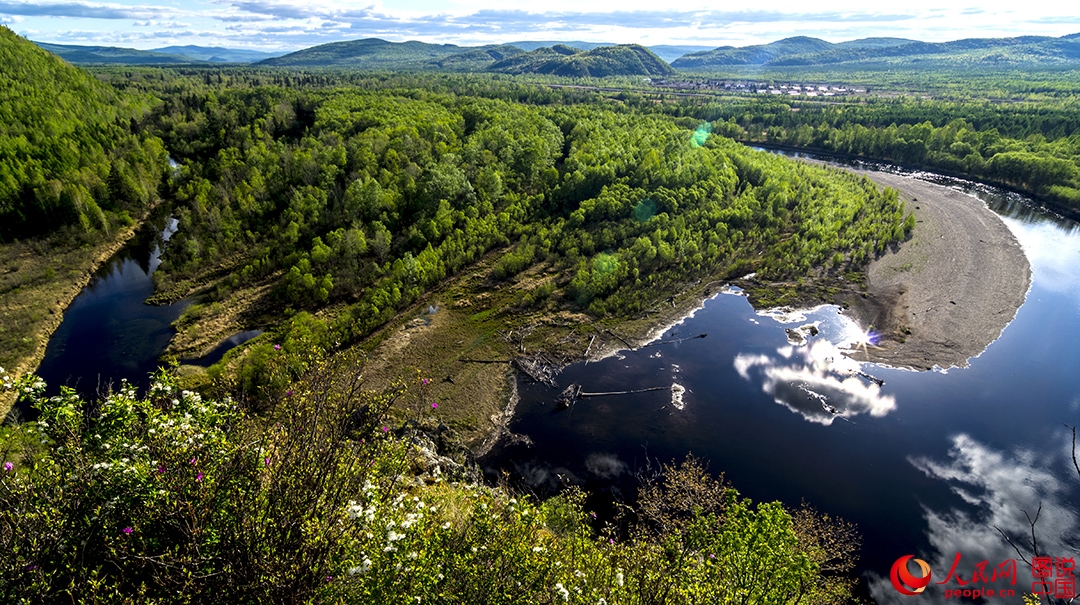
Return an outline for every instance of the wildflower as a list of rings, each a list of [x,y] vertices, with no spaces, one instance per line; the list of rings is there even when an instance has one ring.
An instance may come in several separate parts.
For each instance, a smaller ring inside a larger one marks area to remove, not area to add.
[[[431,382],[430,381],[428,378],[423,378],[421,382],[422,382],[422,384],[426,386],[427,385]]]
[[[387,426],[383,426],[385,427],[382,427],[383,432],[385,433],[389,431],[389,427]]]
[[[564,587],[562,583],[556,583],[555,587],[556,593],[557,591],[564,601],[569,601],[569,591]]]
[[[287,397],[291,397],[293,395],[293,391],[290,389],[291,390],[287,390],[285,394]]]
[[[273,348],[274,348],[275,351],[280,351],[281,349],[281,345],[279,344],[275,344]]]
[[[265,458],[264,460],[264,464],[265,466],[269,466],[270,462],[270,458]]]
[[[537,546],[532,548],[533,552],[538,553],[543,552],[545,549],[543,547]]]
[[[197,465],[197,459],[198,458],[194,457],[190,459],[189,463],[192,465]]]
[[[165,468],[163,465],[159,465],[157,468],[158,475],[159,474],[164,474],[165,472]]]
[[[133,533],[133,528],[129,526],[122,529],[122,533],[126,534],[124,535],[129,535]]]
[[[202,482],[204,476],[202,472],[199,472],[196,476],[196,482]]]
[[[624,577],[623,573],[620,569],[616,575],[615,579],[618,586],[622,587],[624,584]]]
[[[433,410],[434,409],[438,408],[438,406],[437,402],[432,402],[431,406],[432,406]]]
[[[10,472],[14,468],[14,464],[9,461],[4,463],[4,469],[6,472]]]

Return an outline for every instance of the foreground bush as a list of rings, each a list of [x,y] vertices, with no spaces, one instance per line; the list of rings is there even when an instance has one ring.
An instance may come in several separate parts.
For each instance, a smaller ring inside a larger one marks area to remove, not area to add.
[[[177,388],[167,373],[161,372],[144,398],[127,386],[91,407],[70,391],[49,399],[39,396],[44,385],[34,377],[4,383],[34,401],[41,420],[8,429],[0,448],[6,462],[0,480],[0,602],[275,603],[836,603],[849,597],[852,581],[846,578],[857,542],[851,528],[805,509],[791,514],[777,503],[755,505],[709,475],[696,460],[668,468],[643,486],[637,509],[628,509],[624,524],[597,530],[583,507],[584,494],[573,490],[542,503],[501,488],[464,481],[469,470],[437,452],[430,435],[420,432],[423,380],[380,395],[362,391],[356,360],[317,363],[264,414],[249,416],[228,399],[212,402]]]

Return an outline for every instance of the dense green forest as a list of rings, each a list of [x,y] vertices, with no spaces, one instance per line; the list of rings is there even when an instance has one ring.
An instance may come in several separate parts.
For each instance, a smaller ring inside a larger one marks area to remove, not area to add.
[[[541,262],[556,267],[562,278],[529,294],[526,306],[583,308],[596,316],[629,316],[647,309],[688,279],[757,274],[775,280],[805,278],[823,267],[846,271],[871,259],[912,228],[894,191],[882,191],[864,178],[759,153],[710,133],[701,121],[633,111],[620,103],[523,103],[367,82],[373,90],[243,86],[240,79],[195,78],[132,82],[130,86],[161,87],[163,102],[153,113],[152,127],[183,166],[173,194],[182,228],[170,243],[157,276],[161,290],[184,289],[225,265],[230,275],[219,280],[210,298],[225,301],[239,289],[272,282],[278,301],[296,311],[335,306],[335,314],[323,318],[326,342],[350,343],[366,336],[427,291],[493,250],[505,250],[494,276],[507,280]]]
[[[0,242],[47,233],[61,226],[73,226],[84,231],[98,230],[107,231],[117,223],[128,224],[154,200],[166,168],[167,155],[159,140],[143,130],[139,122],[145,107],[129,98],[121,98],[109,87],[19,37],[5,27],[0,27]]]
[[[1048,200],[1073,213],[1080,211],[1080,116],[1073,102],[1031,104],[1027,103],[952,102],[904,98],[858,103],[804,101],[757,97],[746,97],[736,102],[684,101],[668,108],[669,113],[712,121],[715,131],[741,140],[772,143],[886,160],[913,167],[923,167],[989,182],[1003,184]]]

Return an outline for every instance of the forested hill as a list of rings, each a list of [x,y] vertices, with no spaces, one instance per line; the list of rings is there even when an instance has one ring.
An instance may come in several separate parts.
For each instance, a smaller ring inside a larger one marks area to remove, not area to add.
[[[85,73],[69,65],[6,28],[0,26],[0,242],[47,232],[67,224],[86,231],[97,229],[109,230],[116,221],[125,222],[154,198],[168,159],[159,139],[137,132],[142,109]]]
[[[772,67],[856,64],[925,65],[929,64],[1002,65],[1018,64],[1057,65],[1080,62],[1080,36],[1074,34],[1058,38],[1035,36],[968,39],[939,43],[931,43],[895,38],[871,38],[834,44],[816,38],[806,37],[789,38],[766,44],[738,48],[727,46],[707,51],[687,54],[672,63],[674,68],[695,70],[746,65]]]
[[[414,41],[398,43],[372,38],[326,44],[260,62],[261,66],[284,67],[341,67],[365,69],[472,71],[490,71],[508,73],[534,73],[573,77],[599,77],[617,75],[669,75],[675,73],[671,66],[648,49],[639,45],[598,46],[587,51],[560,44],[538,48],[529,52],[510,45],[494,45],[475,47],[463,47],[450,44],[440,45]]]
[[[567,77],[600,77],[622,75],[662,76],[675,73],[673,68],[647,48],[634,44],[605,46],[583,51],[563,45],[541,48],[494,63],[489,70],[507,73],[534,73],[555,75]]]
[[[305,49],[279,57],[261,61],[257,65],[277,67],[344,67],[360,69],[427,70],[446,67],[468,69],[478,65],[486,66],[511,54],[525,52],[520,49],[503,45],[499,46],[465,47],[449,44],[433,44],[416,41],[392,42],[376,38],[370,38],[325,44]],[[451,59],[456,56],[465,60],[456,62]]]

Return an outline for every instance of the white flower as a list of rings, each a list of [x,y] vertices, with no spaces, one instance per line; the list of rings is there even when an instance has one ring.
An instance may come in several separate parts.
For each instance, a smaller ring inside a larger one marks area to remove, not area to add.
[[[616,582],[618,586],[622,587],[624,584],[624,576],[621,570],[617,572],[616,577]]]
[[[569,601],[569,591],[564,587],[562,583],[557,583],[555,586],[556,593],[557,591],[564,601]]]
[[[543,547],[537,546],[538,547],[533,547],[533,552],[538,553],[543,552],[545,549]]]
[[[449,529],[451,525],[450,522],[446,522],[441,526],[443,530]]]

